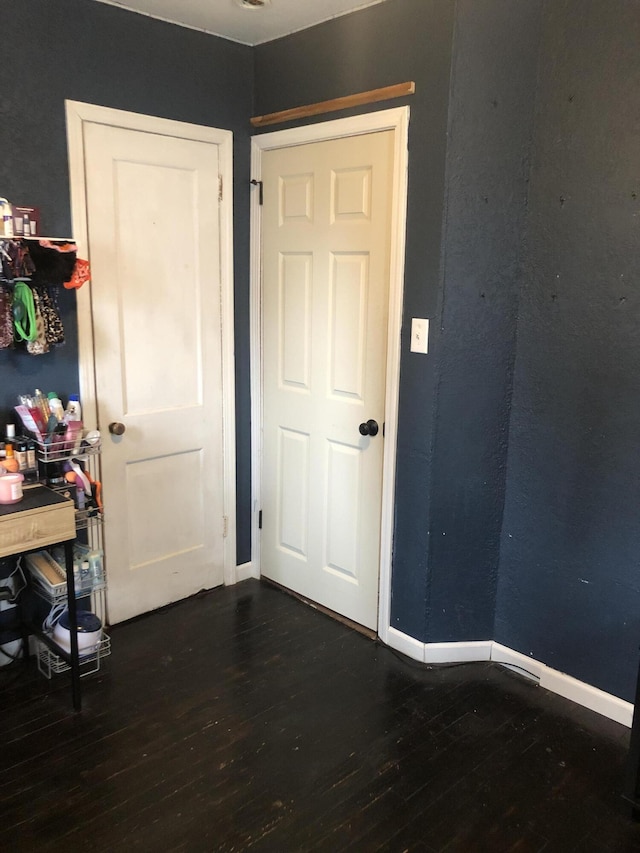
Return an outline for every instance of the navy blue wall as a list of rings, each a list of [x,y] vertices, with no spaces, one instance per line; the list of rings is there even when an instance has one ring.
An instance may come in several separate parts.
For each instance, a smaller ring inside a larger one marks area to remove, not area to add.
[[[640,181],[637,168],[640,14],[637,0],[529,0],[393,0],[253,49],[84,0],[25,0],[0,8],[0,29],[7,45],[19,45],[26,63],[5,79],[0,104],[0,192],[15,201],[40,205],[46,230],[64,235],[70,229],[64,100],[68,98],[231,129],[235,138],[235,228],[238,451],[238,562],[250,559],[248,288],[249,116],[412,79],[418,87],[411,106],[409,192],[391,625],[421,640],[495,639],[626,699],[632,695],[640,633],[639,526],[640,459],[640,297],[635,286],[639,264]],[[62,293],[69,345],[42,359],[0,351],[1,403],[7,412],[19,390],[53,386],[64,395],[77,389],[74,295]],[[429,358],[407,352],[410,317],[434,317]]]
[[[419,639],[438,641],[488,638],[492,637],[505,480],[509,408],[515,344],[520,249],[525,209],[539,36],[540,2],[521,4],[506,0],[429,3],[422,0],[388,0],[384,4],[256,48],[256,110],[259,114],[411,79],[416,82],[416,95],[410,98],[409,191],[398,444],[391,625]],[[407,351],[412,316],[432,317],[429,358]]]
[[[441,334],[435,355],[437,383],[430,507],[430,535],[426,640],[435,641],[492,639],[506,470],[511,385],[515,348],[521,245],[525,215],[541,12],[541,2],[515,3],[510,0],[461,0],[457,4],[449,120],[440,316]]]
[[[425,635],[427,577],[429,489],[434,389],[433,359],[409,352],[410,317],[434,317],[438,303],[440,250],[452,41],[455,3],[435,0],[387,0],[387,2],[255,48],[255,111],[257,115],[410,80],[416,81],[416,94],[405,101],[386,102],[376,107],[383,109],[403,103],[410,104],[408,208],[398,441],[396,505],[391,625],[421,640]],[[435,348],[439,332],[435,326],[430,344]],[[369,105],[360,112],[372,111]]]
[[[640,408],[634,403],[640,383],[640,299],[634,287],[639,263],[640,190],[637,166],[640,10],[637,2],[486,0],[430,3],[419,0],[388,0],[384,4],[256,48],[256,114],[412,79],[418,91],[411,99],[409,200],[393,577],[392,625],[421,640],[436,641],[492,638],[626,699],[632,696],[640,634],[640,525],[638,521]],[[430,359],[406,352],[410,317],[435,317]]]
[[[70,99],[232,130],[235,142],[235,227],[237,419],[238,467],[238,563],[250,560],[250,472],[248,254],[249,117],[252,111],[253,59],[251,48],[86,0],[23,0],[19,3],[1,3],[0,30],[5,45],[15,58],[3,82],[0,100],[0,193],[14,202],[40,206],[45,233],[67,236],[71,231],[64,100]],[[0,351],[0,403],[4,416],[15,404],[16,393],[39,388],[58,391],[64,397],[78,389],[75,295],[63,290],[61,300],[68,344],[59,350],[37,358],[22,352]]]
[[[530,190],[527,266],[521,299],[495,634],[500,642],[625,699],[632,699],[640,643],[640,341],[640,171],[637,164],[640,133],[640,3],[564,0],[545,4]]]

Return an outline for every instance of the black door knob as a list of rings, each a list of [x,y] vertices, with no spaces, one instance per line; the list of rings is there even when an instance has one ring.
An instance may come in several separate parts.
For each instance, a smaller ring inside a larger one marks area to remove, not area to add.
[[[359,430],[360,434],[364,436],[368,435],[372,437],[378,434],[379,429],[378,425],[376,421],[371,419],[366,422],[361,423],[359,426]]]

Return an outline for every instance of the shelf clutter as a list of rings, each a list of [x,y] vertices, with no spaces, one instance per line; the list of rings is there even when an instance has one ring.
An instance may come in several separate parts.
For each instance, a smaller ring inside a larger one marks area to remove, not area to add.
[[[54,674],[65,673],[71,671],[71,664],[66,661],[53,651],[42,640],[36,639],[35,644],[38,669],[40,673],[50,680]],[[100,640],[91,652],[80,656],[79,665],[81,669],[80,677],[91,675],[99,671],[101,667],[101,661],[111,653],[111,639],[104,631]]]
[[[69,590],[66,578],[65,555],[63,549],[58,546],[49,550],[35,551],[25,555],[25,565],[31,576],[33,591],[51,605],[57,605],[67,600]],[[94,592],[104,590],[106,586],[103,563],[103,551],[77,541],[73,547],[73,565],[74,587],[76,598],[82,598]]]
[[[32,355],[41,355],[65,343],[65,334],[58,302],[60,286],[69,289],[78,288],[90,280],[89,262],[77,257],[77,246],[71,239],[39,236],[40,216],[37,208],[11,205],[6,199],[0,197],[0,348],[19,348]]]
[[[46,397],[37,388],[34,394],[22,394],[15,409],[18,425],[10,424],[5,427],[5,441],[0,441],[0,556],[18,553],[27,587],[21,594],[24,623],[33,637],[38,670],[48,679],[59,673],[71,671],[75,708],[80,708],[79,679],[100,669],[102,660],[110,654],[111,642],[104,630],[106,623],[106,581],[102,543],[102,504],[99,474],[100,436],[96,430],[87,430],[82,423],[79,398],[72,395],[65,409],[57,394],[52,392]],[[66,636],[75,638],[62,643],[65,620],[67,625]],[[93,634],[86,634],[88,624],[93,625]]]
[[[51,392],[46,396],[37,388],[33,394],[21,394],[15,410],[20,426],[20,434],[16,435],[15,425],[7,424],[5,441],[0,440],[0,475],[13,474],[26,484],[40,482],[72,498],[76,508],[76,525],[78,529],[88,528],[93,520],[100,520],[102,511],[101,486],[98,468],[101,440],[99,431],[84,429],[78,395],[70,395],[66,410],[55,392]],[[19,484],[14,484],[15,494],[7,497],[6,476],[0,476],[0,503],[20,499],[21,489]]]

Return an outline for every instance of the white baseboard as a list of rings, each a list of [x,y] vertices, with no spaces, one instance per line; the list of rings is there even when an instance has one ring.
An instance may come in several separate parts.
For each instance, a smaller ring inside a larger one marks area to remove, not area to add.
[[[628,727],[632,726],[633,712],[634,708],[633,704],[570,676],[543,665],[540,686],[577,703]]]
[[[388,645],[415,660],[425,663],[447,663],[481,661],[491,661],[522,670],[539,682],[541,687],[590,709],[623,725],[631,727],[634,708],[633,704],[549,667],[541,662],[493,641],[449,643],[423,643],[390,626],[388,633]]]
[[[501,644],[494,642],[492,645],[491,660],[508,666],[512,666],[518,670],[523,670],[525,674],[528,674],[540,683],[542,671],[544,665],[534,659]]]
[[[400,652],[417,661],[424,662],[424,652],[425,644],[398,630],[389,626],[387,634],[387,644],[392,648]]]
[[[254,573],[253,565],[251,561],[236,566],[236,582],[240,582],[252,578],[258,578],[259,576],[255,571]]]
[[[424,662],[429,663],[440,663],[486,661],[490,660],[491,654],[492,641],[472,641],[468,642],[424,643]]]
[[[490,660],[492,641],[429,643],[423,643],[390,626],[387,635],[387,642],[389,646],[415,660],[425,663],[440,663],[486,661]]]

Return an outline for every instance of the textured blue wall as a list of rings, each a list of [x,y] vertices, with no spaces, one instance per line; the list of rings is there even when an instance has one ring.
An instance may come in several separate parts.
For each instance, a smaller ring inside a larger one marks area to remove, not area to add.
[[[238,563],[250,560],[250,474],[248,248],[249,117],[252,110],[253,60],[251,48],[86,0],[25,0],[0,5],[0,34],[14,58],[2,84],[0,99],[0,194],[17,203],[30,203],[40,206],[45,233],[66,236],[71,232],[64,100],[70,99],[232,130],[235,143],[235,226],[237,429],[238,457],[237,482],[238,524]],[[22,352],[0,351],[0,406],[10,412],[17,393],[39,387],[66,395],[78,390],[75,295],[63,290],[61,301],[68,342],[64,348],[37,358]]]
[[[492,639],[506,470],[511,386],[515,350],[521,247],[525,216],[541,11],[541,2],[515,3],[510,0],[459,0],[457,7],[449,119],[440,311],[441,335],[435,355],[437,380],[428,571],[427,639],[433,641]]]
[[[253,49],[82,0],[25,0],[0,8],[0,32],[27,57],[21,72],[7,75],[0,99],[1,195],[41,205],[46,230],[65,234],[70,228],[64,102],[68,98],[231,129],[235,137],[235,227],[238,453],[238,561],[250,558],[248,283],[249,116],[413,79],[418,87],[411,104],[409,190],[393,577],[392,625],[421,640],[495,639],[626,699],[632,696],[640,633],[639,526],[636,509],[639,497],[640,299],[638,295],[640,196],[636,149],[640,131],[640,9],[637,0],[557,0],[553,3],[501,0],[393,0]],[[42,360],[0,351],[1,403],[9,408],[17,391],[38,385],[68,393],[77,388],[74,296],[63,293],[69,345]],[[407,352],[411,316],[434,317],[429,358]]]
[[[541,7],[539,2],[524,4],[509,1],[432,3],[421,0],[388,0],[384,4],[256,48],[256,110],[259,114],[410,79],[416,81],[416,95],[410,98],[409,186],[392,591],[392,626],[421,640],[487,639],[492,636],[505,480],[509,408],[515,344],[520,249],[525,211]],[[429,357],[407,351],[412,316],[432,317]]]
[[[519,313],[517,354],[509,446],[508,474],[496,614],[496,639],[558,669],[626,699],[633,699],[640,635],[640,517],[640,289],[640,171],[637,164],[640,135],[640,3],[564,0],[546,4],[541,46],[529,204],[528,252]]]

